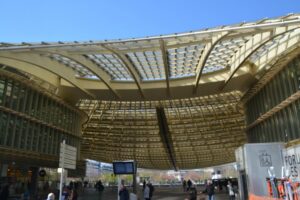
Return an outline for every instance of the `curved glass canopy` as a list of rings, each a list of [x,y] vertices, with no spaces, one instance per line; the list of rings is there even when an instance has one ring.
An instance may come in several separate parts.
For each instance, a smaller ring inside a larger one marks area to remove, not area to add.
[[[81,152],[84,157],[108,162],[125,159],[136,159],[141,167],[162,169],[195,168],[221,164],[234,161],[234,149],[245,142],[245,122],[243,108],[238,105],[246,93],[246,98],[257,90],[252,87],[267,72],[279,63],[278,60],[289,60],[300,53],[300,14],[292,14],[283,17],[214,28],[191,32],[142,38],[104,41],[37,43],[26,43],[16,44],[0,43],[0,65],[9,67],[19,71],[43,87],[84,111],[88,116],[88,120],[83,126],[83,139]]]

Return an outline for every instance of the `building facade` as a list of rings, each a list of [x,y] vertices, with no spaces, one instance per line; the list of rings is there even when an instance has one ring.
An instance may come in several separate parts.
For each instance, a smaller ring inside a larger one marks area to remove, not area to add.
[[[247,131],[248,141],[253,143],[274,142],[288,142],[300,139],[300,102],[299,98],[300,80],[300,57],[298,56],[284,66],[282,70],[277,73],[269,82],[245,104],[247,127]]]
[[[60,148],[60,144],[64,139],[67,144],[75,147],[79,150],[78,161],[80,157],[81,125],[86,116],[82,112],[66,103],[61,99],[47,91],[21,74],[12,73],[7,70],[1,70],[0,77],[0,168],[1,170],[0,183],[8,182],[17,187],[26,183],[35,182],[38,177],[39,170],[44,167],[51,168],[57,168],[59,159]],[[19,191],[15,188],[14,193]]]

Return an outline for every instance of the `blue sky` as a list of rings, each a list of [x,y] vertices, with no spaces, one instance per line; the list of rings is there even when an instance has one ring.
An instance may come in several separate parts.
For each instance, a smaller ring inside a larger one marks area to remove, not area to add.
[[[253,21],[268,17],[275,17],[285,15],[289,13],[300,13],[300,0],[294,0],[205,0],[186,0],[182,1],[176,0],[100,0],[34,0],[0,0],[0,42],[10,42],[71,41],[82,41],[127,38],[149,36],[174,33],[211,28],[221,25],[228,25],[236,23]]]

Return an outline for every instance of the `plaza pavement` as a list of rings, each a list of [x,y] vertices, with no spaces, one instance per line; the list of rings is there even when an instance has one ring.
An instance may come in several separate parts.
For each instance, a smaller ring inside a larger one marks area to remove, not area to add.
[[[154,195],[152,199],[153,200],[184,200],[188,197],[188,193],[182,191],[182,188],[177,186],[169,187],[160,187],[156,186],[155,189]],[[116,188],[105,188],[105,190],[101,193],[97,191],[96,192],[94,188],[86,188],[84,192],[79,195],[79,199],[77,200],[117,200],[117,192]],[[215,200],[225,200],[229,199],[228,195],[227,194],[223,192],[224,193],[217,193],[215,197]],[[206,195],[199,193],[204,189],[200,187],[197,188],[198,192],[198,199],[196,200],[205,200],[207,199]],[[142,190],[137,190],[139,191],[138,195],[140,200],[143,200],[142,195]]]

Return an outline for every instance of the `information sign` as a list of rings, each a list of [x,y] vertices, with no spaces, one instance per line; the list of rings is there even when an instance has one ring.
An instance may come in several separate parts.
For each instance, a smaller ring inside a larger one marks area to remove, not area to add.
[[[76,169],[76,164],[77,150],[76,148],[66,144],[62,143],[61,144],[60,149],[60,153],[59,166],[60,168],[71,169]]]
[[[134,161],[119,161],[117,162],[113,162],[113,168],[114,174],[135,174],[135,165]]]
[[[300,180],[300,145],[298,145],[290,147],[283,151],[283,157],[285,169],[283,172],[285,174],[282,174],[289,177],[293,180],[291,181],[295,181],[299,182]]]

